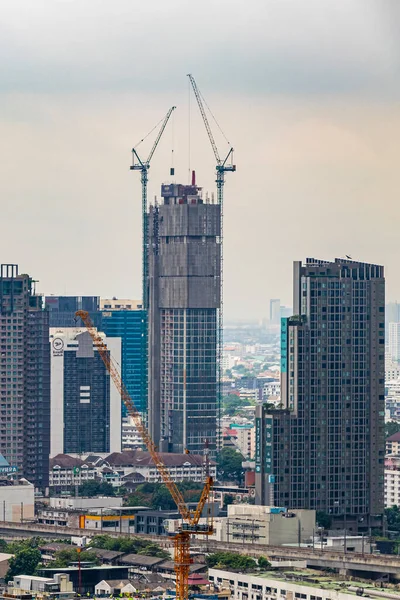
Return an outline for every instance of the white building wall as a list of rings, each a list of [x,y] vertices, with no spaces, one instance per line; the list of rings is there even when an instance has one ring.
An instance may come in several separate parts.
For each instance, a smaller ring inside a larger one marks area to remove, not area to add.
[[[293,600],[298,597],[304,600],[342,600],[354,600],[356,596],[352,593],[330,588],[326,589],[316,586],[307,585],[299,581],[288,581],[282,578],[273,579],[273,576],[259,576],[255,574],[246,574],[211,568],[208,575],[209,580],[220,587],[231,589],[231,600]],[[395,598],[399,596],[396,594],[390,597]]]
[[[384,486],[384,498],[385,508],[389,508],[400,505],[400,471],[397,470],[385,469],[384,474],[385,483]]]
[[[13,522],[20,522],[29,519],[33,519],[35,515],[34,508],[34,486],[29,483],[24,485],[0,486],[0,520],[3,520]]]
[[[86,328],[50,328],[51,358],[51,419],[50,442],[50,457],[64,453],[64,352],[76,352],[79,345],[76,336],[87,331]],[[122,438],[121,427],[122,429],[121,396],[111,379],[110,388],[110,453],[121,451]],[[121,359],[121,338],[108,338],[100,332],[101,336],[109,350],[117,368],[120,369]],[[90,396],[90,392],[81,390],[82,402],[85,395]]]
[[[393,361],[400,361],[400,323],[395,323],[389,323],[389,353]]]
[[[117,507],[122,506],[123,501],[123,497],[103,497],[85,498],[81,497],[73,498],[62,498],[54,497],[50,498],[49,505],[51,508],[62,509],[73,509],[77,510],[79,509],[104,508]]]

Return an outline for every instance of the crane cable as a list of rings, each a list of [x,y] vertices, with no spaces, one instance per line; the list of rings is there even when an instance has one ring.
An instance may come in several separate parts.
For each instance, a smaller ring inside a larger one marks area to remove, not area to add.
[[[230,147],[231,145],[228,139],[218,122],[210,108],[206,100],[202,94],[200,90],[198,90],[200,96],[203,102],[207,108],[210,114],[221,133],[228,144]]]
[[[191,180],[191,87],[190,80],[188,80],[188,184],[190,184]]]
[[[149,137],[154,130],[164,121],[165,117],[163,117],[148,133],[145,137],[140,140],[134,147],[135,148],[136,148]]]

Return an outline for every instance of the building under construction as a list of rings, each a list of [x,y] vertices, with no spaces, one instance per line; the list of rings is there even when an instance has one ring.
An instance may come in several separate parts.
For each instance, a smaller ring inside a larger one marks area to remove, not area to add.
[[[202,198],[201,188],[196,185],[194,175],[191,185],[161,185],[161,203],[150,206],[147,216],[147,250],[148,254],[147,285],[149,336],[149,429],[155,443],[161,451],[201,453],[207,438],[212,452],[216,447],[219,395],[219,312],[221,308],[221,205]]]

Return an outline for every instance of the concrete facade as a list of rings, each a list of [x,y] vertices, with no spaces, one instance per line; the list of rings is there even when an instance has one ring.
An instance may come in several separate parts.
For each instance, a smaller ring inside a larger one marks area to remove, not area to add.
[[[34,485],[24,480],[10,482],[11,485],[0,486],[0,520],[19,523],[24,521],[33,519],[35,515],[34,504]]]
[[[47,311],[43,310],[42,297],[36,294],[32,278],[25,274],[19,275],[18,265],[2,264],[0,268],[0,394],[1,400],[0,423],[0,452],[11,466],[17,467],[19,476],[28,479],[39,489],[45,490],[48,485],[50,438],[50,370],[49,319]]]
[[[221,219],[220,206],[203,201],[200,188],[196,186],[162,185],[163,204],[151,206],[148,215],[148,265],[149,365],[149,427],[152,438],[162,451],[182,453],[186,448],[195,453],[201,453],[207,438],[213,453],[216,446],[219,371],[217,367],[218,351],[218,313],[221,301]]]

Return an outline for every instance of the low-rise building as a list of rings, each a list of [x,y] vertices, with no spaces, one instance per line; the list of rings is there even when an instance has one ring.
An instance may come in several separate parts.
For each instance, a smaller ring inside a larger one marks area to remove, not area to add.
[[[122,449],[124,450],[128,449],[132,450],[139,449],[143,447],[143,441],[139,432],[136,426],[135,421],[131,416],[127,416],[123,418],[122,425]]]
[[[138,450],[134,451],[126,451],[119,453],[114,453],[105,458],[104,461],[110,468],[120,473],[122,477],[132,473],[137,473],[143,476],[146,481],[156,483],[163,483],[162,478],[149,452]],[[200,455],[190,454],[164,453],[160,453],[161,459],[168,469],[172,479],[176,482],[188,481],[201,483],[204,479],[204,457]],[[216,476],[216,463],[210,460],[210,475],[215,478]]]
[[[25,479],[17,480],[3,479],[0,482],[0,520],[14,522],[21,522],[34,519],[35,515],[34,504],[34,486]]]
[[[400,600],[400,592],[392,592],[388,590],[382,591],[374,587],[373,583],[368,583],[355,580],[346,581],[333,574],[322,574],[318,571],[308,570],[305,575],[304,570],[297,575],[293,570],[271,570],[266,572],[248,573],[239,573],[231,571],[211,568],[208,575],[209,581],[217,587],[231,590],[231,600],[293,600],[297,599],[306,600],[353,600],[358,596],[365,596],[373,598],[380,598],[384,595],[385,599]]]
[[[103,580],[95,586],[95,596],[100,597],[105,597],[109,598],[115,596],[119,596],[128,595],[130,596],[137,591],[128,578],[123,580],[108,580],[110,581]]]
[[[287,510],[274,507],[256,506],[246,504],[228,505],[228,516],[214,518],[214,532],[210,539],[216,541],[238,543],[248,543],[268,545],[294,545],[308,541],[312,536],[316,528],[315,518],[317,514],[312,510]],[[168,532],[176,533],[180,525],[179,521],[168,520]],[[200,519],[199,523],[207,523],[206,519]]]
[[[51,492],[58,493],[65,493],[86,482],[97,478],[97,472],[94,466],[84,461],[79,458],[64,454],[59,454],[49,460],[49,487]]]
[[[384,484],[384,500],[385,508],[389,508],[400,505],[400,455],[390,454],[385,457]],[[397,447],[398,442],[395,443]]]
[[[20,598],[51,598],[68,599],[76,597],[73,589],[73,585],[69,578],[68,574],[55,574],[53,578],[23,575],[19,575],[14,577],[12,582],[9,582],[6,593],[7,597]]]
[[[393,455],[395,456],[400,455],[400,431],[390,436],[386,439],[386,454]]]
[[[38,522],[43,524],[55,526],[76,528],[80,527],[80,517],[93,513],[100,514],[111,507],[116,508],[122,507],[123,497],[95,497],[91,498],[85,497],[51,497],[48,506],[38,511]]]

